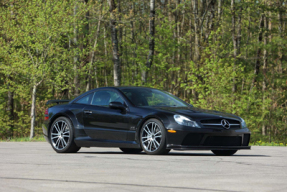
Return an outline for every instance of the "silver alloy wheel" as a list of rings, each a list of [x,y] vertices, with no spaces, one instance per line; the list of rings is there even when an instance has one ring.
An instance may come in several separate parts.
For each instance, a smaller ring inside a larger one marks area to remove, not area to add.
[[[64,149],[67,145],[70,138],[70,130],[69,126],[66,121],[60,120],[56,122],[52,128],[51,133],[51,141],[55,149],[60,150]]]
[[[144,147],[146,151],[150,152],[154,152],[155,151],[159,148],[162,141],[162,134],[161,129],[157,123],[153,122],[148,122],[143,129],[141,137],[142,146]]]

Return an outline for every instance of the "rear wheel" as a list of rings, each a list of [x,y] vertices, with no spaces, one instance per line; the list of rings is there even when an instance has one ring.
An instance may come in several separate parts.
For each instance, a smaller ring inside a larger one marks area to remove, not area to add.
[[[49,137],[52,148],[58,153],[73,153],[77,152],[80,148],[74,142],[74,134],[72,124],[70,120],[68,118],[64,117],[58,117],[53,123],[50,129],[50,132]]]
[[[166,154],[171,150],[166,149],[166,131],[163,125],[159,120],[155,119],[150,119],[144,123],[140,132],[140,141],[142,149],[148,154],[153,155],[159,155]]]
[[[120,148],[121,151],[127,154],[137,154],[143,151],[142,150],[142,149],[127,148]]]
[[[230,156],[236,153],[238,151],[236,150],[212,150],[213,153],[218,156]]]

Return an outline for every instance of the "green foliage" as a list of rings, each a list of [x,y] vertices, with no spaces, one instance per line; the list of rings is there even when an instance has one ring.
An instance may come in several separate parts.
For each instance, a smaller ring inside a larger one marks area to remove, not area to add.
[[[287,144],[282,143],[270,142],[272,143],[264,142],[263,142],[260,140],[253,143],[250,143],[250,145],[259,146],[287,146]]]

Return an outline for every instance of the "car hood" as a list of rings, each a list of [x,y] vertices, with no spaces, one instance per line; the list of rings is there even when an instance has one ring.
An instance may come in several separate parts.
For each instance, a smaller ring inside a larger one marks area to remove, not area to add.
[[[239,117],[235,115],[223,112],[216,111],[212,110],[208,110],[194,107],[158,107],[156,108],[162,111],[171,112],[175,114],[179,114],[182,115],[187,116],[195,120],[200,119],[209,119],[228,118],[235,119],[241,121],[240,117]]]

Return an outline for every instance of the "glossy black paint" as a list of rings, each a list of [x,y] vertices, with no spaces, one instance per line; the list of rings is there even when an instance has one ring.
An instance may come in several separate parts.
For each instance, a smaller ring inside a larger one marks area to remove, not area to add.
[[[113,147],[140,148],[139,138],[139,134],[141,127],[145,121],[151,118],[155,118],[161,121],[166,130],[176,130],[176,134],[167,132],[167,148],[172,149],[187,150],[185,149],[213,150],[224,149],[228,150],[235,149],[251,149],[248,145],[250,137],[250,132],[248,128],[241,128],[229,129],[210,127],[206,127],[199,121],[211,119],[223,119],[236,120],[241,122],[241,118],[235,115],[216,111],[212,111],[196,108],[191,105],[187,104],[187,107],[143,107],[135,106],[126,96],[121,90],[127,87],[104,87],[89,91],[83,94],[66,104],[56,105],[48,109],[49,119],[43,123],[43,132],[47,141],[49,141],[48,137],[50,126],[57,117],[64,116],[70,119],[74,127],[75,135],[74,142],[81,147],[91,147],[95,146],[102,147]],[[106,107],[87,104],[79,104],[74,102],[84,97],[100,90],[109,90],[118,93],[125,104],[114,103],[110,103],[110,107]],[[201,128],[193,128],[177,124],[173,117],[176,114],[183,115],[198,123]],[[149,89],[151,88],[133,87],[127,88],[136,90],[143,89]],[[224,140],[231,142],[232,146],[225,145]],[[216,145],[207,146],[208,143],[216,143]],[[235,138],[237,143],[232,143]]]

